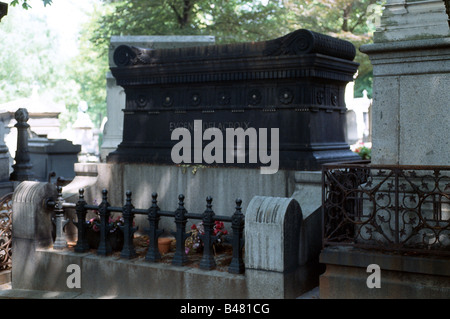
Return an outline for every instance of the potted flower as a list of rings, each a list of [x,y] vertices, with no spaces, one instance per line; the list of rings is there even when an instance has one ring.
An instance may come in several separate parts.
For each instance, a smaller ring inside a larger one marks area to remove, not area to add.
[[[371,146],[370,144],[366,145],[362,143],[358,144],[353,146],[353,152],[357,153],[363,160],[370,160],[371,158]]]
[[[199,222],[198,224],[194,224],[191,226],[190,235],[186,240],[185,245],[185,254],[201,252],[204,246],[202,240],[200,239],[200,235],[204,235],[204,227],[203,222]],[[215,221],[213,231],[213,235],[218,237],[213,244],[214,253],[216,249],[221,248],[222,244],[224,243],[225,237],[228,233],[224,226],[224,223],[220,221]]]
[[[114,218],[111,215],[109,218],[109,238],[111,245],[112,249],[115,251],[121,250],[124,242],[123,233],[120,228],[124,223],[123,217],[121,216]],[[100,241],[100,219],[98,215],[86,221],[88,227],[87,228],[87,237],[88,243],[90,248],[97,249],[99,245]]]
[[[175,238],[169,237],[161,237],[159,238],[158,239],[158,249],[161,255],[163,255],[169,252],[171,248],[171,245],[174,239]]]

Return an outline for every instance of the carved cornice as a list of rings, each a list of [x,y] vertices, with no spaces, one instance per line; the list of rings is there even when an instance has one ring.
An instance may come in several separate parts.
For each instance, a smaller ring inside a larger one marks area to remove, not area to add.
[[[135,65],[153,65],[184,61],[194,62],[197,61],[226,60],[241,60],[267,57],[272,56],[298,56],[315,53],[346,60],[352,61],[356,54],[356,50],[352,43],[308,30],[304,29],[300,29],[284,36],[270,41],[252,42],[184,48],[168,49],[161,49],[157,50],[151,49],[132,47],[124,45],[119,46],[115,51],[113,56],[115,64],[119,67],[123,67]]]
[[[184,61],[163,64],[139,65],[111,68],[112,73],[118,84],[124,87],[138,85],[163,85],[188,83],[225,82],[266,80],[265,81],[315,77],[327,80],[345,82],[352,81],[359,64],[355,62],[317,54],[311,54],[302,56],[257,57],[250,59],[218,59],[206,61],[202,60],[188,62]]]

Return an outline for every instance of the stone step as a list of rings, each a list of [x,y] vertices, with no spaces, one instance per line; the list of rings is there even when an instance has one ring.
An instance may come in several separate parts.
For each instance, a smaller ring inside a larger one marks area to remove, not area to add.
[[[307,292],[296,298],[297,299],[320,299],[319,291],[319,287],[316,287],[311,290]]]
[[[100,296],[88,294],[77,292],[65,292],[36,290],[22,289],[12,289],[10,282],[6,284],[0,285],[0,299],[112,299],[116,298],[125,299],[129,299],[132,297],[116,296]]]
[[[82,294],[78,293],[63,292],[43,291],[38,290],[16,289],[11,289],[11,284],[5,284],[0,286],[0,299],[71,299],[79,297]]]

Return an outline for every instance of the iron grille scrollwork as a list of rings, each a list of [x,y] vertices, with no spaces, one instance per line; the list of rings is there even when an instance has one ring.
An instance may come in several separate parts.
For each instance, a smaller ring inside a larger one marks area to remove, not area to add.
[[[325,246],[338,245],[349,245],[364,248],[398,251],[404,251],[440,254],[450,254],[450,167],[426,166],[374,166],[367,164],[339,164],[335,165],[323,165],[323,242]]]
[[[0,270],[5,270],[11,268],[11,249],[12,227],[12,192],[0,198]]]

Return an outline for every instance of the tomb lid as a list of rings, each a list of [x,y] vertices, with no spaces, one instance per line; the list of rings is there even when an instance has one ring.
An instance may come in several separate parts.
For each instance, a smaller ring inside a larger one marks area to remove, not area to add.
[[[155,50],[124,45],[118,46],[114,53],[114,63],[119,67],[134,65],[147,65],[172,62],[193,61],[199,60],[203,61],[221,59],[232,59],[236,58],[240,59],[260,57],[302,55],[314,53],[352,61],[356,54],[356,50],[352,43],[326,35],[304,29],[300,29],[279,38],[267,41],[238,43],[217,45],[211,45],[181,48],[161,49]]]

